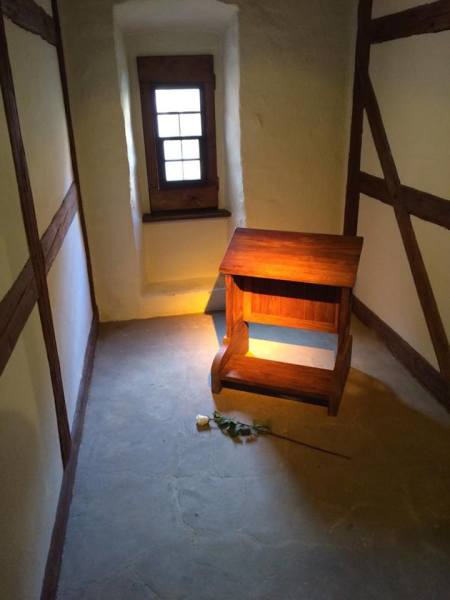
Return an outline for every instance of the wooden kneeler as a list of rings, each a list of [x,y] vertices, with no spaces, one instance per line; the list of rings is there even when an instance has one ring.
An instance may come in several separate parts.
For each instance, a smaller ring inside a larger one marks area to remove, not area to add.
[[[222,386],[230,383],[258,388],[262,391],[300,397],[314,397],[327,404],[330,416],[337,414],[351,362],[352,338],[349,333],[350,325],[351,297],[362,247],[362,238],[356,237],[246,229],[238,228],[235,232],[220,267],[226,282],[226,336],[213,362],[211,370],[211,384],[213,393],[220,393]],[[337,333],[338,339],[335,367],[331,370],[287,363],[248,356],[249,342],[248,322],[268,324]]]

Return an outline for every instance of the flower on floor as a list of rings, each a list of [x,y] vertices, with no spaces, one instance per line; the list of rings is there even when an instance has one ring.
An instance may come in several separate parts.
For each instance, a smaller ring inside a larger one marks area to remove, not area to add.
[[[213,419],[219,428],[223,433],[228,435],[232,438],[236,438],[240,436],[245,437],[253,436],[254,437],[261,433],[266,433],[270,431],[269,425],[254,422],[252,425],[247,424],[226,416],[216,410],[213,415]]]
[[[196,425],[199,427],[206,427],[208,426],[211,418],[205,415],[198,414],[196,417]]]

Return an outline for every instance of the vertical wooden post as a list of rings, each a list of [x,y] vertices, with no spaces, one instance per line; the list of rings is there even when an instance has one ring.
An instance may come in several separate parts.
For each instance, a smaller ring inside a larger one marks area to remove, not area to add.
[[[372,9],[372,0],[360,0],[358,11],[358,27],[355,56],[355,69],[353,89],[353,100],[347,180],[346,200],[344,222],[344,235],[356,235],[359,209],[359,179],[362,139],[364,106],[359,74],[368,72],[368,68],[370,53],[370,38],[369,31]]]

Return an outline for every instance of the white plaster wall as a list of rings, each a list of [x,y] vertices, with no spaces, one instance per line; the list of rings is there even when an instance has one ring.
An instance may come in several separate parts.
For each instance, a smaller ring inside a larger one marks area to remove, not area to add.
[[[267,0],[239,0],[239,19],[242,150],[245,201],[248,226],[303,231],[338,232],[343,204],[348,138],[348,88],[351,84],[352,46],[356,2],[328,0],[314,2],[303,0],[286,0],[282,2]]]
[[[72,425],[75,412],[87,343],[92,321],[92,313],[88,277],[80,221],[77,213],[69,229],[59,252],[48,274],[48,284],[58,350],[60,361],[69,422]]]
[[[65,51],[79,169],[92,259],[97,299],[102,320],[123,319],[139,316],[141,282],[139,257],[135,242],[133,217],[130,201],[130,174],[116,60],[115,35],[111,0],[82,0],[75,2],[63,0],[60,5],[61,21]]]
[[[62,468],[51,384],[37,307],[35,307],[0,378],[0,598],[7,600],[35,600],[39,598],[62,475]]]
[[[355,2],[291,0],[276,4],[267,0],[241,0],[235,3],[239,9],[239,27],[234,30],[234,52],[225,53],[225,68],[236,70],[237,50],[235,39],[239,30],[240,60],[240,106],[242,158],[247,225],[299,230],[338,231],[342,214],[348,133],[348,93],[355,8]],[[179,259],[180,246],[159,248],[149,226],[143,229],[142,251],[136,246],[130,199],[130,175],[116,61],[113,14],[114,0],[61,0],[61,14],[76,139],[101,316],[103,320],[134,318],[155,314],[155,304],[167,311],[167,297],[158,302],[142,290],[158,284],[151,257],[167,253],[172,255],[173,273]],[[236,221],[245,221],[242,193],[237,184],[232,194],[240,210]],[[206,8],[218,3],[213,0],[204,0],[197,18],[205,20]],[[177,275],[189,282],[197,264]],[[227,138],[229,145],[239,141],[237,130]],[[203,222],[203,228],[222,228],[221,223]],[[237,113],[235,96],[229,118]],[[234,165],[228,149],[226,163]],[[184,312],[192,312],[192,305],[186,303]],[[184,230],[188,235],[190,224],[185,223]],[[233,187],[227,177],[224,184]],[[140,147],[135,130],[135,144]]]
[[[227,204],[232,214],[229,223],[230,235],[236,227],[246,227],[246,220],[241,151],[240,97],[240,70],[239,47],[239,26],[238,15],[234,14],[222,38],[222,48],[224,79],[224,139],[225,177]]]
[[[371,52],[370,72],[400,178],[403,184],[450,199],[450,115],[449,111],[450,85],[450,32],[417,36],[373,46]],[[358,231],[365,239],[356,289],[357,296],[435,366],[437,362],[392,208],[372,199],[362,196]],[[447,333],[450,335],[450,270],[448,264],[450,253],[450,233],[444,228],[413,218],[413,224]],[[374,175],[382,175],[367,120],[364,122],[362,169]],[[415,4],[409,1],[377,0],[374,4],[374,15],[378,16],[408,8]]]
[[[0,577],[0,597],[10,600],[34,600],[39,597],[62,476],[62,467],[51,382],[38,311],[35,307],[0,378]],[[73,180],[56,50],[38,37],[22,30],[6,20],[6,28],[19,114],[40,234],[44,233]],[[50,295],[69,417],[73,417],[92,314],[80,222],[76,215],[49,275]],[[3,104],[0,100],[0,299],[8,291],[28,259],[28,254],[15,174],[7,132]]]
[[[0,105],[0,227],[0,299],[4,296],[24,266],[28,258],[28,248],[24,228],[12,155],[5,115],[3,102],[1,100]]]
[[[65,193],[73,180],[67,131],[56,49],[38,36],[28,32],[6,20],[5,25],[22,132],[36,211],[39,233],[41,237],[59,206]]]

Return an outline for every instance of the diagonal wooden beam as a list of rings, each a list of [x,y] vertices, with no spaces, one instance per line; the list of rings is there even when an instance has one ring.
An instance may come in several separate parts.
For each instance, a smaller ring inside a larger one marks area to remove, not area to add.
[[[371,43],[378,43],[419,34],[434,33],[450,29],[450,0],[436,0],[438,1],[428,3],[405,10],[400,12],[387,15],[372,20],[370,26],[370,39]]]
[[[364,103],[377,152],[383,172],[387,189],[396,217],[414,281],[441,372],[450,382],[450,350],[447,337],[417,240],[403,197],[402,188],[387,136],[376,96],[370,79],[367,73],[360,73],[361,83],[364,95]]]
[[[404,204],[409,214],[424,220],[446,228],[450,230],[450,201],[402,184],[401,189],[401,193]],[[360,172],[359,181],[359,192],[392,206],[392,201],[384,179],[372,175],[364,172]]]
[[[49,297],[43,251],[39,236],[26,156],[22,137],[5,30],[3,14],[0,14],[0,83],[17,181],[22,214],[30,257],[38,294],[38,305],[52,384],[62,460],[65,467],[70,457],[71,438],[66,408],[63,384]]]
[[[33,0],[0,0],[1,12],[18,26],[30,32],[38,35],[43,39],[52,45],[56,45],[56,33],[53,18],[40,6]]]
[[[356,235],[359,209],[359,187],[358,182],[360,166],[364,109],[359,77],[357,77],[357,72],[367,72],[368,68],[370,52],[370,43],[368,31],[372,9],[372,0],[360,0],[358,11],[358,27],[355,56],[355,72],[353,88],[353,98],[351,124],[349,156],[348,165],[345,209],[344,224],[344,235]]]

